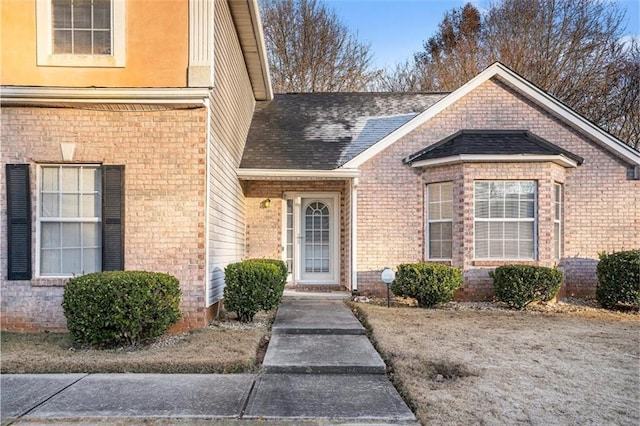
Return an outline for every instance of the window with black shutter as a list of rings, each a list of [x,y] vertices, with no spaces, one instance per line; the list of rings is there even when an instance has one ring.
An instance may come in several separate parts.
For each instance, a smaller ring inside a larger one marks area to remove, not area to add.
[[[32,275],[31,255],[32,251],[31,213],[29,169],[29,164],[6,164],[7,203],[7,231],[8,253],[8,280],[30,280]]]

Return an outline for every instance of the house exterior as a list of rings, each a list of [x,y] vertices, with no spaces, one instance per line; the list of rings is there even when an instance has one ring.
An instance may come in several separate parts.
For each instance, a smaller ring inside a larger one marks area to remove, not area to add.
[[[38,0],[2,0],[1,46],[2,162],[0,230],[1,316],[3,329],[23,331],[65,328],[65,319],[60,305],[65,283],[71,275],[103,270],[148,270],[172,274],[180,280],[182,293],[180,330],[204,326],[216,312],[216,303],[222,296],[224,265],[244,258],[244,194],[235,176],[256,102],[272,98],[257,1],[251,0],[93,0],[89,2]]]
[[[492,281],[487,273],[499,265],[513,263],[560,267],[565,277],[562,292],[567,295],[593,296],[597,280],[595,272],[599,253],[640,247],[640,153],[608,134],[498,62],[455,91],[447,94],[302,94],[276,95],[274,99],[257,105],[238,175],[243,182],[247,216],[247,257],[284,257],[290,266],[292,282],[303,288],[331,288],[337,285],[368,294],[386,291],[379,274],[384,267],[425,260],[446,263],[463,270],[464,285],[455,295],[461,300],[484,300],[493,297]]]
[[[507,262],[561,267],[565,274],[563,293],[577,296],[594,295],[598,252],[640,248],[640,154],[497,62],[453,93],[324,93],[272,95],[257,0],[157,0],[150,9],[146,0],[93,0],[89,3],[45,0],[2,0],[1,98],[2,114],[0,201],[0,277],[2,329],[24,331],[65,328],[61,303],[65,283],[73,275],[102,270],[148,270],[173,274],[182,286],[180,329],[203,327],[216,314],[224,285],[224,266],[246,258],[282,258],[289,266],[291,287],[301,290],[345,289],[367,294],[385,291],[379,275],[383,267],[424,260],[446,263],[463,269],[464,285],[455,296],[464,300],[488,299],[493,293],[488,271]]]

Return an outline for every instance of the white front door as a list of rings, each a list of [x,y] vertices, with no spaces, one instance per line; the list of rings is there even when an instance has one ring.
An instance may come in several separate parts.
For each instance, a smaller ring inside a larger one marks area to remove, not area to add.
[[[293,276],[297,284],[337,284],[339,280],[339,221],[338,217],[339,195],[320,194],[303,194],[293,197],[288,203],[287,223],[285,231],[287,235],[286,248],[288,263],[293,266]],[[289,228],[293,222],[293,229]]]

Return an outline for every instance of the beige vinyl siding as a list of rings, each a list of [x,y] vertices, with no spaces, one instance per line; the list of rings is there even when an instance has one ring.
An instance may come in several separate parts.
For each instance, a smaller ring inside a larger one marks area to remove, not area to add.
[[[239,182],[236,176],[236,169],[240,162],[255,104],[255,100],[238,39],[227,2],[222,0],[215,0],[215,85],[212,92],[209,157],[209,180],[210,184],[209,201],[209,274],[207,306],[221,299],[224,285],[224,266],[243,259],[245,239],[245,225],[244,196]]]

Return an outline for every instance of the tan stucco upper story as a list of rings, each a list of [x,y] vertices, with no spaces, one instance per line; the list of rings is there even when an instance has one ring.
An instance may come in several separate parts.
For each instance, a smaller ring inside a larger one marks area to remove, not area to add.
[[[219,31],[231,32],[242,49],[256,99],[270,99],[271,90],[261,25],[256,0],[128,0],[111,0],[107,3],[110,8],[110,54],[62,54],[54,49],[54,12],[51,0],[0,0],[0,59],[1,63],[0,84],[4,86],[158,88],[213,87],[215,79],[214,54],[214,32]],[[217,10],[232,14],[234,25],[228,28],[214,28],[214,15]],[[221,7],[227,2],[229,7]]]

